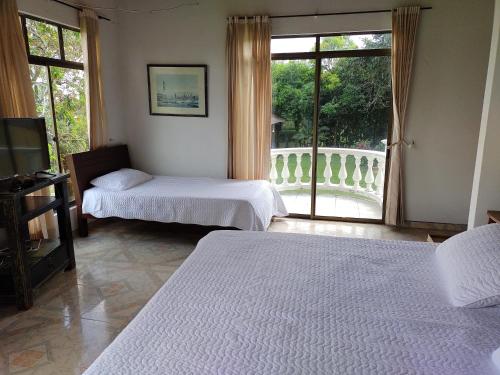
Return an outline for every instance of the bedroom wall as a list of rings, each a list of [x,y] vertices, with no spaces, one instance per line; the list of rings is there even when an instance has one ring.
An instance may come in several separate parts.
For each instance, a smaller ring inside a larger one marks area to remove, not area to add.
[[[112,15],[113,23],[101,21],[105,88],[110,135],[115,142],[128,142],[133,162],[138,167],[153,173],[164,174],[225,177],[227,154],[227,119],[225,57],[225,18],[230,15],[281,14],[379,9],[407,5],[407,0],[379,0],[376,5],[370,0],[358,0],[354,6],[352,1],[340,0],[334,3],[327,0],[308,2],[297,0],[232,0],[199,0],[199,6],[185,6],[161,13],[132,13],[120,12]],[[408,138],[413,139],[417,145],[406,153],[407,219],[414,221],[461,223],[467,222],[491,34],[493,0],[472,2],[465,0],[416,0],[417,5],[433,5],[433,10],[423,12],[417,44],[414,80],[410,99],[408,119]],[[208,64],[209,118],[193,118],[149,116],[146,67],[148,63]],[[273,34],[390,29],[390,14],[363,15],[273,20]],[[162,0],[135,1],[126,0],[117,2],[121,7],[150,9],[171,6]],[[45,0],[18,0],[19,6],[38,4],[38,8],[56,7],[55,3]],[[191,2],[179,0],[177,5]]]
[[[100,27],[102,50],[102,60],[104,93],[107,112],[109,135],[111,142],[118,143],[125,143],[127,140],[123,130],[123,122],[121,106],[120,90],[120,82],[118,70],[118,50],[116,47],[118,43],[118,24],[115,22],[110,22],[103,20],[99,20]],[[48,0],[17,0],[18,7],[19,11],[28,14],[70,26],[79,27],[78,13],[76,10]],[[82,1],[78,3],[97,4],[103,7],[111,7],[115,5],[113,0],[100,1],[96,0],[92,2],[88,0],[86,2]],[[104,14],[110,18],[116,19],[114,12],[106,11],[107,12],[99,11],[100,14]]]
[[[485,224],[487,223],[486,210],[500,210],[500,148],[498,143],[500,139],[500,108],[498,104],[500,101],[500,0],[496,0],[494,22],[489,63],[479,138],[473,186],[468,225],[470,228]]]
[[[273,1],[211,1],[201,0],[199,6],[185,6],[166,13],[150,14],[132,14],[120,13],[120,65],[123,89],[124,124],[134,163],[139,167],[154,173],[182,175],[204,175],[224,177],[226,172],[227,146],[227,121],[225,63],[225,18],[229,15],[274,14],[375,9],[388,8],[403,5],[408,2],[392,0],[378,1],[376,6],[369,0],[357,1],[354,7],[350,1],[344,0],[333,3],[323,0],[310,2],[281,0]],[[465,224],[467,221],[491,33],[493,1],[442,0],[438,1],[414,1],[423,5],[432,5],[434,10],[423,12],[417,44],[415,70],[408,115],[408,138],[415,141],[416,146],[406,152],[407,220]],[[209,64],[209,118],[151,117],[148,113],[148,98],[146,72],[146,63],[192,63]],[[347,31],[390,28],[390,15],[373,14],[361,16],[339,16],[273,21],[273,33]],[[146,4],[151,7],[161,7],[161,2],[151,1]],[[137,2],[129,1],[120,4],[137,8]]]

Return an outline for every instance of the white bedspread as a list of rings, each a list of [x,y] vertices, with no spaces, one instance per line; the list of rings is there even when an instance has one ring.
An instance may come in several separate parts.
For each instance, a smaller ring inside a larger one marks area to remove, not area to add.
[[[153,179],[127,190],[116,192],[94,187],[85,191],[82,206],[82,212],[98,218],[115,217],[163,222],[177,222],[187,224],[212,225],[231,227],[247,230],[266,230],[273,216],[286,216],[287,212],[280,195],[268,181],[242,181],[222,179],[155,176]]]
[[[410,242],[351,239],[287,234],[227,231],[217,231],[202,239],[194,252],[87,371],[85,375],[112,374],[431,374],[495,374],[490,355],[500,344],[500,308],[466,309],[453,307],[446,299],[435,264],[433,244]]]

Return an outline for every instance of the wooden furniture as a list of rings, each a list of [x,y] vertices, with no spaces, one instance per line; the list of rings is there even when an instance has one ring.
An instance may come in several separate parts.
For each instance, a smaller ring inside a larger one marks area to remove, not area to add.
[[[500,211],[487,211],[488,219],[488,223],[500,223]]]
[[[63,173],[50,178],[36,180],[33,186],[15,192],[9,191],[9,185],[0,186],[0,225],[6,233],[8,249],[0,254],[0,302],[8,303],[16,302],[19,309],[29,309],[33,304],[33,292],[45,281],[57,272],[64,269],[69,270],[75,268],[75,260],[69,211],[67,182],[69,176]],[[29,239],[28,221],[52,210],[56,210],[59,233],[59,239],[53,240],[42,240],[36,250],[29,249],[32,243]],[[54,186],[55,196],[29,196],[27,195],[50,186]]]
[[[130,160],[127,145],[119,145],[101,148],[93,151],[78,153],[67,156],[67,160],[74,192],[77,209],[79,235],[83,237],[88,236],[88,224],[87,219],[93,216],[87,215],[82,214],[82,208],[83,194],[85,190],[91,187],[90,181],[95,178],[122,168],[131,168]]]

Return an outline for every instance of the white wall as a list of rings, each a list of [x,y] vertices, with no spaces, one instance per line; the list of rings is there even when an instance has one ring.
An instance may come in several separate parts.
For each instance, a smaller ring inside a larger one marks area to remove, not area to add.
[[[227,153],[227,120],[225,62],[225,18],[229,15],[274,14],[355,10],[388,8],[406,4],[402,1],[388,0],[375,2],[367,0],[357,1],[354,7],[351,1],[344,0],[333,3],[325,0],[312,2],[279,0],[275,1],[202,1],[198,7],[186,7],[162,14],[120,14],[120,51],[124,121],[133,160],[136,165],[151,172],[164,174],[225,176]],[[414,1],[423,5],[433,5],[433,10],[423,12],[417,44],[414,79],[409,106],[408,123],[408,138],[415,140],[417,146],[406,153],[407,219],[415,221],[466,223],[478,136],[491,33],[491,19],[493,1],[442,0],[438,1]],[[150,116],[148,112],[148,100],[146,70],[146,63],[192,63],[209,64],[209,119]],[[339,16],[273,21],[273,34],[303,32],[352,31],[364,29],[383,29],[390,28],[390,15],[375,14],[360,16]],[[128,6],[137,6],[137,2],[129,1]]]
[[[500,0],[496,0],[495,7],[495,16],[491,46],[490,56],[481,123],[472,192],[468,224],[469,228],[481,225],[487,223],[486,210],[500,210],[500,105]]]
[[[227,155],[227,119],[225,57],[225,18],[230,15],[280,14],[343,11],[390,8],[409,4],[403,0],[357,1],[340,0],[333,3],[327,0],[306,1],[296,0],[200,0],[200,5],[183,7],[164,13],[119,13],[113,16],[113,24],[101,22],[106,96],[111,139],[129,142],[133,164],[150,172],[159,174],[225,176]],[[432,10],[423,12],[417,43],[414,78],[408,113],[408,138],[416,141],[416,147],[406,152],[407,220],[466,224],[468,212],[491,35],[493,0],[472,1],[462,0],[415,0],[416,4],[433,6]],[[146,67],[148,63],[208,64],[209,118],[149,116]],[[273,34],[312,32],[375,30],[390,28],[390,14],[365,15],[273,20]],[[165,1],[150,0],[146,3],[132,0],[117,2],[122,7],[139,8],[143,7],[158,8],[165,6]],[[20,4],[38,0],[18,0]]]
[[[102,50],[102,54],[103,80],[105,100],[107,104],[107,108],[109,135],[111,142],[120,143],[124,143],[127,141],[123,127],[120,92],[120,78],[118,70],[118,50],[116,47],[118,43],[118,23],[100,20],[100,27]],[[17,0],[18,8],[20,12],[32,15],[66,25],[75,27],[79,27],[78,13],[77,10],[62,5],[49,0]],[[114,6],[114,0],[94,2],[88,0],[84,3],[93,4],[99,4],[99,6],[108,7]],[[116,18],[115,13],[109,11],[104,14],[110,18]]]

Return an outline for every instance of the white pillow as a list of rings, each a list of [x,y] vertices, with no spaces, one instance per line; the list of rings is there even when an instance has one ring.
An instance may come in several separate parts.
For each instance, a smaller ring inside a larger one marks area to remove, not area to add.
[[[447,290],[453,306],[474,308],[491,306],[500,304],[500,224],[490,224],[472,229],[452,237],[438,246],[436,250],[436,255],[440,269],[445,280]]]
[[[497,348],[492,354],[492,360],[495,366],[499,371],[500,369],[500,348]]]
[[[126,168],[121,169],[93,179],[90,183],[95,186],[106,190],[117,191],[122,191],[138,185],[150,180],[154,177],[144,172],[138,170]]]

